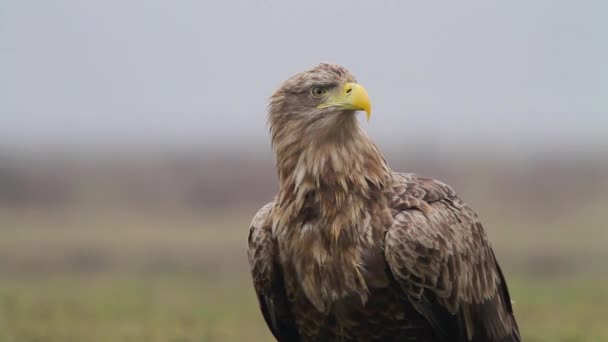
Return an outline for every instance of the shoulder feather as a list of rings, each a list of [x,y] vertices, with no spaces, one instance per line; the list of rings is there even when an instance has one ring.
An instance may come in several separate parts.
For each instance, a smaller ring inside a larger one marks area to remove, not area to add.
[[[392,195],[392,205],[394,220],[385,237],[385,257],[394,278],[408,296],[411,303],[429,322],[440,336],[447,340],[470,341],[520,341],[519,332],[513,314],[506,284],[482,226],[474,212],[458,198],[450,187],[438,181],[409,174],[399,174]]]

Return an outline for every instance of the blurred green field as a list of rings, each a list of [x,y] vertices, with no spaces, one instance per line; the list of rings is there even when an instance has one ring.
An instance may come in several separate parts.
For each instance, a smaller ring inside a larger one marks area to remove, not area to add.
[[[78,163],[53,160],[49,163],[35,162],[0,162],[0,342],[59,341],[272,341],[258,308],[250,281],[246,253],[246,242],[249,223],[254,213],[276,191],[271,161],[212,162],[192,160],[134,163]],[[451,184],[478,213],[484,224],[509,283],[517,318],[525,341],[608,341],[608,326],[605,312],[608,307],[608,166],[604,163],[517,161],[490,163],[482,158],[468,162],[459,160],[445,166],[446,160],[411,163]]]
[[[76,212],[3,211],[0,250],[0,341],[272,341],[259,312],[248,275],[245,247],[249,214],[244,212],[197,215],[182,213],[166,214],[126,215],[118,211],[89,211],[81,209]],[[564,263],[563,272],[556,272],[554,264],[544,262],[540,254],[565,245],[563,252],[580,250],[579,256],[606,253],[597,241],[584,251],[583,244],[588,243],[567,232],[568,223],[561,228],[557,225],[550,240],[541,240],[541,233],[528,232],[528,242],[520,243],[513,238],[529,227],[522,225],[515,230],[501,225],[509,222],[500,220],[499,226],[488,230],[498,243],[496,247],[508,277],[517,316],[525,341],[608,341],[608,329],[604,312],[608,305],[608,276],[575,267],[584,264],[574,254],[570,264]],[[586,210],[582,216],[593,219],[592,211]],[[599,267],[603,260],[596,261]]]
[[[107,274],[94,276],[59,276],[44,280],[33,278],[4,280],[0,286],[0,341],[273,341],[261,317],[248,279],[243,277],[215,279],[184,275],[142,275]],[[608,279],[573,278],[543,279],[512,277],[510,284],[516,302],[515,309],[525,341],[608,341],[605,309],[608,305]]]

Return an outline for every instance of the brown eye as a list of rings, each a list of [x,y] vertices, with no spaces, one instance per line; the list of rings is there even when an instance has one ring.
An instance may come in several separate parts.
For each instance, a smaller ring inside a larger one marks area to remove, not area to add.
[[[321,87],[313,87],[311,90],[311,94],[315,97],[319,98],[324,96],[325,95],[327,91],[325,88]]]

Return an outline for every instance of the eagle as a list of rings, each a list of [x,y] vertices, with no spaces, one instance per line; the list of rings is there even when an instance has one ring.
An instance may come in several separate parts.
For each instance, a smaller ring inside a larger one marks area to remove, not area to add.
[[[369,121],[371,104],[367,91],[346,68],[333,64],[324,63],[290,77],[271,96],[268,107],[268,123],[276,161],[279,189],[273,201],[263,206],[253,218],[248,234],[248,255],[254,287],[265,322],[276,339],[282,341],[521,341],[506,282],[479,218],[474,211],[457,196],[451,187],[438,180],[392,170],[379,149],[361,127],[354,113],[364,111]]]

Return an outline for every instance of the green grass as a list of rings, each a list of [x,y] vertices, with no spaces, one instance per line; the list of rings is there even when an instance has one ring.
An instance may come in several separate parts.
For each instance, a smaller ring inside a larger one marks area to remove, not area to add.
[[[96,276],[59,276],[44,280],[36,279],[4,280],[0,286],[0,341],[210,341],[269,340],[268,334],[259,315],[253,294],[247,283],[222,280],[220,285],[216,282],[188,276],[169,276],[100,275]]]
[[[260,315],[247,277],[211,279],[181,275],[137,275],[105,274],[107,275],[83,276],[67,275],[41,279],[36,278],[4,279],[0,285],[0,341],[268,341],[272,340]],[[525,341],[608,341],[608,327],[605,323],[605,309],[608,305],[608,280],[583,278],[536,279],[515,277],[510,282],[516,313]]]
[[[605,311],[608,306],[608,278],[592,278],[581,276],[575,276],[558,278],[541,278],[543,279],[514,277],[509,282],[512,298],[515,302],[514,308],[523,337],[525,341],[608,341],[608,328]]]
[[[245,250],[248,225],[252,213],[242,211],[209,215],[170,212],[137,214],[118,211],[79,210],[61,213],[0,211],[0,342],[69,341],[273,341],[258,309],[249,277]],[[499,217],[484,209],[489,233],[508,280],[518,321],[525,341],[608,341],[608,326],[605,311],[608,307],[608,274],[604,271],[608,253],[608,236],[602,225],[605,202],[589,210],[570,212],[561,220],[526,225],[511,217]],[[575,226],[573,222],[586,222]]]

